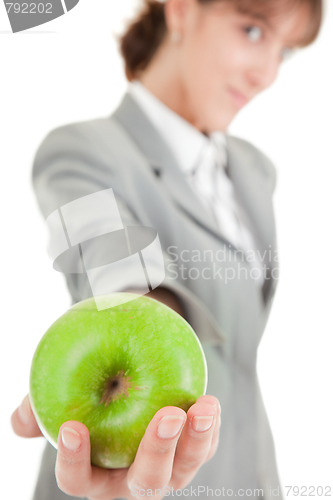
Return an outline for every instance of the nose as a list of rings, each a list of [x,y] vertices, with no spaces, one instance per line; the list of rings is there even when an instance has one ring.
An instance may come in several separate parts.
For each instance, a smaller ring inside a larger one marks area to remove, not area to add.
[[[269,57],[262,57],[257,60],[252,62],[248,69],[247,76],[249,84],[258,91],[264,90],[270,86],[275,80],[277,76],[280,64],[280,60],[276,56],[271,54]]]

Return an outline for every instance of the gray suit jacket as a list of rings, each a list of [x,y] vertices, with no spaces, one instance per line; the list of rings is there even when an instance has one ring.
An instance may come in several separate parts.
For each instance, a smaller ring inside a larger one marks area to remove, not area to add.
[[[204,466],[191,484],[193,495],[199,492],[199,498],[211,498],[212,494],[208,487],[216,491],[215,496],[223,496],[223,487],[232,489],[236,498],[238,489],[255,489],[252,498],[279,498],[278,492],[279,484],[272,437],[262,400],[256,372],[256,355],[258,346],[266,324],[277,281],[276,243],[272,199],[275,183],[275,170],[271,163],[261,152],[244,140],[227,136],[229,174],[234,184],[237,197],[248,218],[248,225],[256,241],[258,254],[267,275],[262,288],[251,276],[251,267],[243,254],[230,243],[218,227],[211,214],[188,184],[166,144],[130,95],[126,94],[118,109],[109,117],[62,127],[50,133],[37,152],[33,170],[33,183],[40,207],[45,217],[61,206],[86,195],[112,187],[124,224],[148,226],[157,230],[164,254],[166,275],[163,285],[177,294],[191,323],[203,345],[208,363],[209,379],[207,393],[218,396],[222,409],[222,428],[219,448],[214,458]],[[56,488],[53,470],[54,451],[47,447],[44,466],[38,482],[35,499],[51,500],[67,497]],[[85,274],[67,274],[66,280],[74,302],[93,294]],[[98,263],[117,253],[116,245],[110,244],[91,249],[92,258]]]

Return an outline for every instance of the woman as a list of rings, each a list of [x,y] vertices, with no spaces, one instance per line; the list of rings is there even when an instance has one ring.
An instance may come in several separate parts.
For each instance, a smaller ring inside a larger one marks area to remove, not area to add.
[[[65,423],[60,430],[57,455],[49,446],[46,451],[35,499],[64,499],[71,495],[97,500],[136,496],[163,496],[167,488],[184,489],[184,495],[201,497],[226,496],[261,498],[281,498],[272,439],[256,376],[256,351],[267,320],[277,280],[276,246],[272,202],[275,180],[274,168],[268,159],[253,146],[226,133],[229,124],[243,106],[274,81],[280,65],[287,53],[315,40],[321,21],[321,2],[313,0],[169,0],[165,3],[149,2],[120,40],[130,87],[118,109],[110,118],[62,127],[49,135],[37,153],[34,168],[34,185],[41,209],[46,217],[67,203],[112,187],[123,224],[149,226],[157,231],[163,252],[166,276],[161,285],[149,293],[182,313],[193,326],[204,346],[209,370],[208,396],[201,397],[186,415],[180,408],[163,408],[155,416],[148,427],[133,465],[127,470],[106,471],[90,467],[89,436],[86,428],[78,422]],[[21,436],[40,435],[27,398],[13,416],[13,427]],[[86,275],[68,274],[67,281],[74,302],[92,294]],[[130,266],[118,289],[144,289]],[[97,265],[103,260],[103,255],[118,251],[112,246],[107,248],[90,248],[88,257]],[[53,477],[54,459],[59,490]]]

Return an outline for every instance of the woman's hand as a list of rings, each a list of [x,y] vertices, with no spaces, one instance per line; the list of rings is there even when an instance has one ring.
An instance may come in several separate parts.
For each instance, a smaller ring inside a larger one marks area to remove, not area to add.
[[[200,397],[187,413],[177,407],[164,407],[157,412],[149,424],[143,437],[133,463],[128,469],[103,469],[90,465],[90,442],[88,429],[81,423],[76,421],[68,421],[61,426],[58,438],[58,448],[56,464],[56,476],[59,487],[66,493],[73,496],[86,497],[92,500],[110,500],[117,497],[136,498],[152,497],[155,492],[155,498],[162,498],[169,488],[180,489],[185,487],[195,475],[201,466],[213,456],[218,444],[220,421],[220,407],[217,398],[208,395]],[[28,396],[26,396],[21,405],[12,415],[12,425],[15,432],[22,437],[42,436],[31,409]]]

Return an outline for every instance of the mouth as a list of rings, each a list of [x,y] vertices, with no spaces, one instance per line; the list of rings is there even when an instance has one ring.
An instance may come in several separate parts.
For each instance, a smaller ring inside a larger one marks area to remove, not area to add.
[[[232,101],[237,108],[239,109],[243,107],[249,102],[249,98],[246,97],[246,96],[235,89],[231,87],[227,87],[229,88],[227,89]]]

